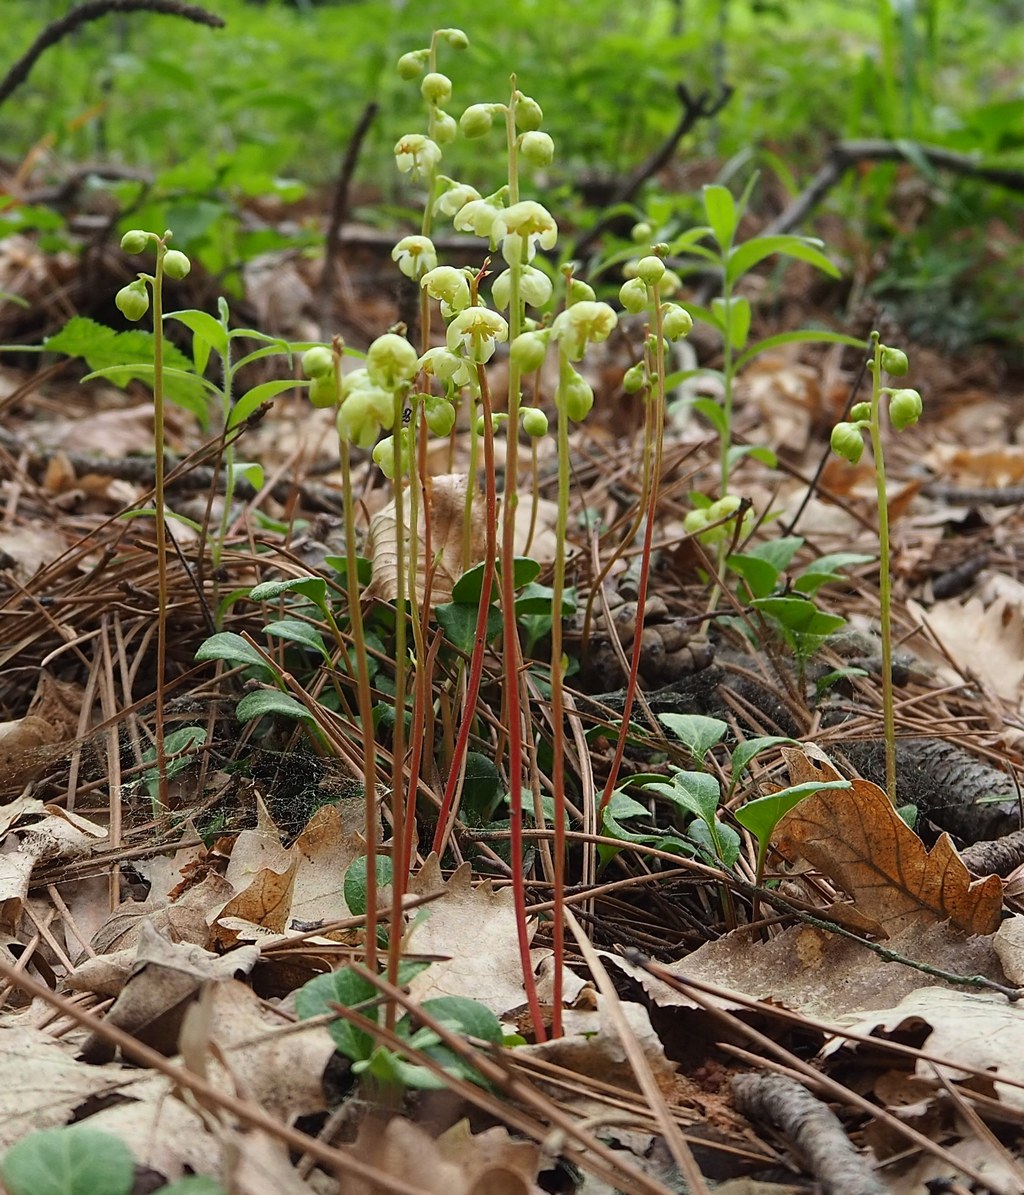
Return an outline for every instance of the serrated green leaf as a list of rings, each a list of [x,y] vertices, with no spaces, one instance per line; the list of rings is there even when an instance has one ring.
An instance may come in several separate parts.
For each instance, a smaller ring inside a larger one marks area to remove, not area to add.
[[[248,694],[240,700],[236,708],[236,719],[243,724],[261,716],[279,716],[303,720],[311,717],[305,706],[292,696],[275,689],[257,690]]]
[[[111,1134],[79,1125],[42,1130],[19,1140],[7,1151],[0,1163],[0,1176],[9,1195],[126,1195],[132,1189],[135,1175],[134,1159],[127,1146]]]

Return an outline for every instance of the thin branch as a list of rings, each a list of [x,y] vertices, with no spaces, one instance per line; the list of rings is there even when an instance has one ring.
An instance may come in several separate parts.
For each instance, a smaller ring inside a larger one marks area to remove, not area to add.
[[[370,100],[366,105],[354,129],[342,161],[333,197],[326,234],[323,267],[318,286],[319,308],[325,319],[334,277],[335,265],[341,246],[341,230],[348,216],[351,186],[362,145],[379,110],[379,103]]]
[[[922,158],[933,167],[1006,188],[1013,191],[1024,192],[1024,172],[985,164],[974,157],[936,146],[914,142],[865,139],[838,142],[832,149],[828,161],[823,165],[807,188],[763,231],[763,235],[773,235],[790,231],[801,224],[851,167],[866,161],[905,161],[917,167]]]
[[[178,17],[214,28],[223,27],[225,23],[222,18],[196,5],[184,3],[179,0],[88,0],[44,28],[29,48],[13,65],[0,82],[0,105],[25,81],[36,62],[45,51],[86,23],[112,13],[123,13],[139,11],[150,11]]]
[[[581,259],[616,218],[615,209],[633,199],[646,181],[654,176],[671,160],[679,143],[700,121],[710,119],[723,109],[733,94],[733,89],[727,84],[714,99],[705,91],[693,96],[683,82],[676,85],[676,92],[683,109],[677,124],[661,145],[623,181],[607,205],[609,212],[579,238],[573,248],[572,257]]]

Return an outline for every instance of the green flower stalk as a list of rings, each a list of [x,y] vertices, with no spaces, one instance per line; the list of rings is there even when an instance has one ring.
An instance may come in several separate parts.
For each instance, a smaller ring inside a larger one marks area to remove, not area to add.
[[[882,658],[881,662],[887,794],[895,806],[897,795],[895,714],[892,674],[891,548],[890,541],[885,468],[881,428],[882,398],[887,398],[890,424],[898,432],[916,423],[922,414],[923,404],[920,394],[914,389],[882,387],[883,372],[898,377],[905,375],[909,368],[906,354],[900,350],[882,345],[877,331],[871,333],[872,356],[867,365],[872,378],[871,402],[857,404],[850,410],[850,419],[836,424],[831,435],[831,450],[852,464],[857,464],[863,452],[863,433],[867,431],[871,444],[874,463],[878,512],[880,577],[879,584]]]

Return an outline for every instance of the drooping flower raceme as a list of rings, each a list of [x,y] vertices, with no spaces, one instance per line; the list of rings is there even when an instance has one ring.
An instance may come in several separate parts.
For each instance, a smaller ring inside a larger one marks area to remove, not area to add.
[[[483,307],[472,306],[465,309],[452,320],[447,329],[447,346],[451,352],[458,353],[478,364],[486,363],[493,355],[497,343],[506,341],[508,337],[508,323],[495,312]]]
[[[425,274],[437,266],[437,254],[432,241],[425,236],[411,235],[401,239],[392,250],[392,259],[397,263],[402,274],[411,279],[418,280]]]
[[[421,180],[432,174],[436,169],[442,158],[442,151],[434,141],[422,134],[407,134],[398,141],[394,148],[397,169],[402,173],[407,173],[414,179]]]

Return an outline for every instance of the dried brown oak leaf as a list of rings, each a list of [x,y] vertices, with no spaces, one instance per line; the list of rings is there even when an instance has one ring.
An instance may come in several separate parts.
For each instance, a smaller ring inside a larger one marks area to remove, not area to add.
[[[996,931],[1001,917],[1003,881],[995,875],[973,881],[947,834],[942,835],[930,852],[900,817],[881,788],[870,782],[854,778],[849,789],[821,791],[795,807],[778,824],[774,838],[777,849],[788,858],[803,857],[851,896],[861,912],[877,921],[890,937],[917,921],[948,921],[970,933],[987,935]],[[784,749],[792,784],[842,778],[827,764],[814,761],[795,749]]]

